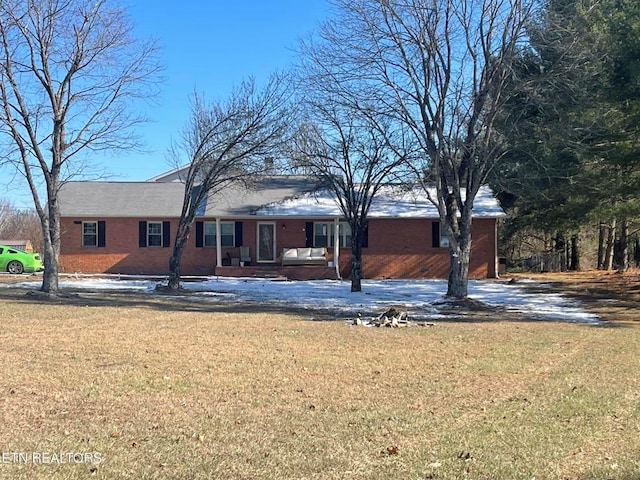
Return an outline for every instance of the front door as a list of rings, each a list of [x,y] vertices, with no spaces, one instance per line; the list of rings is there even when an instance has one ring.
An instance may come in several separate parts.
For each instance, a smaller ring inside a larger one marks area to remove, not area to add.
[[[276,241],[275,237],[276,233],[276,224],[271,222],[269,223],[257,223],[257,230],[257,262],[275,262],[276,258]]]

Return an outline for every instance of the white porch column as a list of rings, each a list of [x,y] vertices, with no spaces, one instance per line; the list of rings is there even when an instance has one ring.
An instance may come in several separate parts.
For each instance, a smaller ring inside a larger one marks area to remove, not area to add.
[[[334,222],[334,265],[336,273],[338,279],[340,279],[339,255],[340,253],[340,238],[339,223],[340,219],[335,217]]]
[[[222,256],[221,233],[221,222],[220,218],[215,218],[216,226],[216,257],[217,267],[222,267]]]

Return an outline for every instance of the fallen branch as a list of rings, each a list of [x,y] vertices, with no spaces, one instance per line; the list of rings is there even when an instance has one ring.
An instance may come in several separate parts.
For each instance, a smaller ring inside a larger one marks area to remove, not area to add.
[[[387,310],[376,317],[369,319],[363,319],[359,313],[357,318],[356,318],[351,321],[351,325],[358,326],[395,328],[406,327],[413,325],[422,326],[435,326],[435,323],[423,322],[414,322],[409,319],[409,314],[405,311],[400,311],[392,307]]]

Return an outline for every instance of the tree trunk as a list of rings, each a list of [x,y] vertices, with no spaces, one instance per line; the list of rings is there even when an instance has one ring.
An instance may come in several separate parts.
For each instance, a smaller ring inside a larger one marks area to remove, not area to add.
[[[554,242],[554,253],[551,257],[551,266],[550,271],[565,271],[566,269],[567,247],[565,237],[563,232],[557,230]]]
[[[607,241],[606,243],[605,260],[603,267],[603,269],[608,271],[612,269],[613,265],[614,251],[616,235],[616,218],[613,218],[608,226]]]
[[[469,248],[465,249],[456,249],[456,252],[450,252],[450,265],[448,281],[448,286],[446,296],[458,299],[463,299],[468,297],[468,287],[469,253]]]
[[[605,259],[605,247],[606,231],[607,227],[605,223],[601,221],[599,224],[598,240],[597,261],[597,269],[600,270],[604,269]]]
[[[54,246],[53,245],[48,228],[43,225],[43,230],[46,230],[43,234],[43,267],[44,269],[42,283],[40,290],[47,293],[56,294],[59,292],[58,271],[58,264]]]
[[[620,246],[620,262],[618,268],[618,272],[622,273],[626,272],[628,268],[628,230],[628,221],[625,217],[621,223]]]
[[[580,264],[580,245],[579,238],[578,234],[573,234],[571,238],[571,247],[570,266],[570,270],[574,271],[578,271],[581,269]]]
[[[351,292],[360,292],[362,289],[361,283],[362,277],[362,242],[364,234],[364,227],[361,228],[362,231],[356,231],[352,226],[351,262]]]
[[[565,239],[564,235],[561,231],[557,231],[556,234],[555,238],[554,247],[555,252],[563,252],[565,248]]]
[[[446,296],[458,299],[463,299],[468,297],[468,275],[470,258],[471,242],[471,217],[470,213],[463,212],[458,220],[459,235],[454,242],[450,241],[450,262],[447,291]]]
[[[177,248],[175,246],[169,261],[169,274],[167,287],[172,290],[179,290],[180,286],[181,278],[181,258],[183,250]]]
[[[40,291],[54,295],[59,294],[59,280],[58,276],[59,272],[60,234],[60,223],[59,208],[57,198],[57,192],[59,188],[58,182],[56,178],[51,178],[48,190],[48,200],[46,216],[41,216],[41,221],[43,233],[43,243],[44,247],[43,258],[43,264],[44,270],[42,283]]]
[[[181,274],[181,258],[183,253],[190,233],[193,220],[185,217],[181,217],[178,226],[173,248],[169,263],[169,275],[167,287],[172,290],[180,290]]]

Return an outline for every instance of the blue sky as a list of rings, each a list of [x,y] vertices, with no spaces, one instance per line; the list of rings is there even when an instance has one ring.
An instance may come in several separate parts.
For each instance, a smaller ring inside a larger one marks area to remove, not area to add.
[[[226,97],[233,86],[249,76],[255,77],[258,83],[274,71],[288,68],[295,59],[294,49],[299,38],[313,31],[329,15],[329,6],[326,0],[238,0],[234,1],[212,0],[128,0],[130,13],[140,37],[156,37],[162,49],[160,60],[164,67],[162,93],[153,104],[142,103],[133,107],[143,111],[153,121],[138,130],[149,153],[119,153],[103,160],[111,180],[145,180],[171,168],[166,159],[166,153],[172,136],[177,137],[188,116],[188,97],[195,89],[209,100]],[[4,197],[25,208],[33,205],[25,186],[17,190],[14,182]]]

